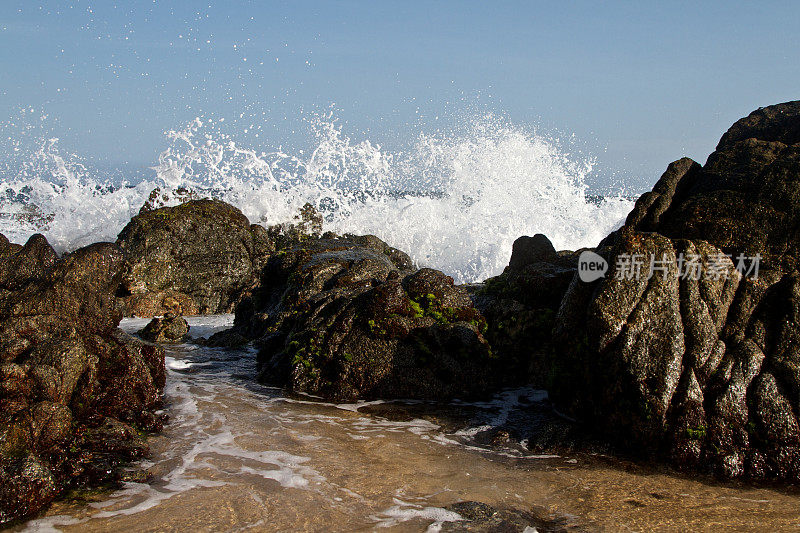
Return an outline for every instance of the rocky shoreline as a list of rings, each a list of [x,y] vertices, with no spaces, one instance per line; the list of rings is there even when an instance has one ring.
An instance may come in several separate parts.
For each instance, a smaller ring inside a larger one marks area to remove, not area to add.
[[[125,254],[118,246],[108,243],[95,244],[58,258],[42,235],[35,235],[20,249],[1,237],[0,243],[0,525],[35,514],[65,490],[115,484],[129,476],[122,466],[147,453],[142,433],[160,430],[163,421],[157,413],[165,380],[164,354],[160,347],[140,341],[116,328],[124,312],[117,294],[126,270]]]
[[[671,164],[651,192],[642,195],[623,226],[590,251],[609,266],[605,276],[585,282],[578,271],[583,251],[556,251],[546,236],[519,237],[504,273],[474,286],[458,286],[443,272],[415,266],[407,255],[373,236],[321,234],[321,219],[307,207],[294,224],[266,228],[252,224],[234,207],[215,200],[190,200],[176,207],[146,206],[122,231],[117,242],[95,244],[59,257],[40,234],[21,246],[0,240],[0,526],[34,515],[65,490],[116,483],[131,475],[123,466],[146,453],[143,434],[158,430],[164,422],[158,413],[165,376],[163,352],[156,343],[181,341],[189,331],[180,315],[235,312],[234,328],[201,341],[216,346],[256,345],[259,381],[337,401],[380,398],[439,399],[482,397],[507,387],[530,385],[547,390],[559,411],[576,420],[575,428],[625,453],[665,462],[681,470],[752,480],[800,481],[800,279],[800,101],[762,108],[732,125],[704,166],[685,158]],[[122,316],[158,317],[136,339],[117,328]],[[535,444],[538,448],[558,447],[559,430]],[[649,259],[634,273],[630,258]]]

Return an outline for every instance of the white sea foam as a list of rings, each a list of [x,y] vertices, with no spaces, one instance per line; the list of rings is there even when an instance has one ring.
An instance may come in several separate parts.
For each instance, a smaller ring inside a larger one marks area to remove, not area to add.
[[[189,361],[181,360],[177,360],[171,357],[165,357],[165,363],[166,367],[172,370],[182,370],[190,368],[196,364]]]
[[[167,194],[169,205],[179,201],[172,192],[184,187],[237,205],[254,223],[271,224],[291,221],[306,202],[313,204],[325,215],[325,228],[337,232],[372,233],[410,254],[417,263],[445,270],[460,282],[477,281],[500,272],[508,262],[513,241],[521,235],[545,233],[559,249],[593,246],[622,220],[633,204],[624,198],[607,198],[594,202],[587,200],[584,179],[592,169],[592,161],[571,156],[554,141],[490,116],[480,117],[454,133],[420,134],[406,150],[390,151],[367,140],[354,142],[331,120],[314,120],[315,150],[290,154],[280,150],[266,152],[238,145],[215,124],[198,118],[185,128],[167,132],[168,147],[161,153],[150,177],[131,184],[113,186],[76,156],[62,152],[55,138],[16,147],[2,168],[3,189],[0,193],[0,231],[16,242],[22,242],[35,232],[42,232],[60,252],[101,240],[112,240],[157,186]]]
[[[419,505],[403,501],[395,497],[393,500],[394,505],[371,518],[376,522],[376,527],[383,528],[393,527],[403,522],[416,519],[432,520],[434,522],[429,525],[427,531],[432,532],[440,531],[441,527],[444,522],[452,522],[464,520],[459,514],[442,508],[428,506],[424,507]]]
[[[27,533],[57,533],[61,531],[57,526],[74,526],[85,522],[89,519],[79,519],[65,515],[55,515],[28,521],[25,525],[23,531]]]

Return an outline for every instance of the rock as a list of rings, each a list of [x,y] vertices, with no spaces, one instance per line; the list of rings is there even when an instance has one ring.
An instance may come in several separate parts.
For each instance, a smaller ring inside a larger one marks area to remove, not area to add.
[[[58,486],[53,474],[46,464],[34,455],[30,454],[21,458],[3,459],[0,463],[0,524],[9,524],[15,521],[35,514],[54,500],[58,493]]]
[[[40,449],[45,450],[60,444],[65,441],[71,432],[73,419],[72,411],[65,404],[44,400],[33,405],[31,412],[33,423],[33,441],[37,442]]]
[[[643,194],[637,201],[633,209],[626,219],[626,226],[636,228],[640,231],[649,232],[656,231],[664,213],[670,206],[679,184],[688,184],[695,180],[701,169],[700,165],[688,158],[683,158],[670,164],[665,172],[655,185],[652,191]]]
[[[98,353],[99,361],[98,373],[100,377],[99,390],[95,391],[96,399],[90,403],[97,413],[133,424],[147,431],[160,431],[162,421],[153,415],[153,411],[160,406],[161,396],[166,377],[163,350],[157,346],[146,344],[117,328],[108,338],[94,337],[92,349]]]
[[[800,201],[800,146],[797,133],[797,123],[800,119],[800,102],[792,102],[761,109],[735,123],[725,135],[702,169],[695,163],[682,177],[669,176],[669,170],[655,187],[654,192],[673,180],[674,196],[658,208],[664,212],[656,224],[643,225],[629,219],[629,225],[640,231],[658,231],[669,238],[703,239],[727,253],[751,255],[762,253],[762,266],[788,271],[797,268],[800,236],[796,229],[800,220],[796,207]],[[634,212],[641,209],[638,202]]]
[[[587,284],[574,275],[555,319],[550,395],[561,409],[628,451],[670,459],[676,466],[691,470],[710,469],[722,476],[800,480],[800,436],[797,415],[800,395],[800,275],[797,271],[800,245],[800,101],[761,109],[733,125],[703,167],[686,158],[672,163],[651,192],[641,196],[622,229],[605,240],[598,252],[612,265],[606,278]],[[659,270],[639,276],[620,275],[620,258],[658,258]],[[760,254],[758,277],[754,276],[754,261],[746,259]],[[699,265],[699,275],[686,275]]]
[[[6,249],[5,261],[0,264],[1,271],[2,289],[13,290],[32,279],[43,279],[45,271],[53,265],[57,258],[57,254],[41,234],[32,235],[25,245],[15,253],[11,254],[11,245],[9,244]]]
[[[517,370],[508,374],[517,376],[517,385],[530,384],[539,388],[549,387],[552,348],[552,330],[557,309],[577,269],[578,252],[556,252],[552,244],[545,236],[539,234],[533,237],[520,237],[514,244],[510,264],[500,276],[489,279],[475,290],[474,296],[477,306],[485,317],[488,324],[487,339],[499,358],[509,367]]]
[[[753,138],[770,142],[775,141],[788,145],[800,144],[800,123],[797,119],[800,115],[800,101],[794,101],[758,109],[746,117],[739,120],[724,134],[717,147],[717,152],[741,141]]]
[[[445,510],[458,514],[462,520],[444,522],[439,530],[445,532],[506,533],[512,533],[532,531],[549,532],[585,531],[583,528],[570,523],[570,518],[563,517],[557,518],[543,517],[548,514],[543,508],[539,513],[508,508],[497,508],[481,502],[469,501],[464,501],[446,506]]]
[[[231,312],[237,302],[255,281],[267,258],[275,249],[272,239],[265,228],[250,224],[247,218],[235,207],[216,200],[192,200],[174,207],[164,207],[141,211],[120,233],[117,243],[127,252],[130,269],[125,281],[127,314],[145,317],[162,315],[168,310],[164,300],[176,301],[181,305],[181,314],[210,314]]]
[[[668,424],[667,415],[682,375],[683,365],[691,357],[702,366],[711,356],[722,327],[720,317],[724,317],[731,302],[740,277],[729,260],[725,264],[727,279],[713,280],[682,280],[677,276],[678,254],[699,254],[705,262],[720,251],[703,242],[680,241],[675,244],[661,235],[625,232],[619,237],[617,246],[608,254],[609,258],[639,254],[643,257],[657,256],[666,260],[666,272],[656,272],[649,280],[646,271],[641,277],[631,279],[611,277],[602,280],[596,288],[575,278],[556,317],[556,345],[561,353],[550,392],[557,404],[574,406],[577,402],[593,410],[592,418],[605,416],[606,434],[616,433],[633,447],[650,448],[653,442],[660,440]],[[575,394],[575,384],[591,381],[594,387]]]
[[[260,286],[237,307],[233,330],[211,338],[210,343],[242,338],[257,339],[260,380],[298,392],[304,392],[338,400],[397,397],[435,399],[484,393],[496,383],[496,374],[488,370],[494,363],[492,352],[483,335],[485,321],[465,290],[453,285],[453,279],[429,268],[411,272],[409,257],[372,236],[311,239],[281,251],[269,261],[262,274]]]
[[[144,328],[137,333],[140,337],[147,341],[156,343],[173,342],[181,342],[187,338],[189,330],[189,326],[186,320],[180,316],[166,316],[162,318],[158,317],[149,322]]]
[[[88,437],[94,427],[111,417],[134,424],[144,430],[158,430],[162,420],[153,413],[160,403],[165,377],[163,353],[158,347],[144,344],[116,328],[122,315],[122,307],[116,296],[126,268],[124,252],[112,243],[95,244],[58,258],[42,236],[34,236],[18,251],[0,256],[0,525],[38,513],[67,485],[95,485],[118,479],[124,462],[132,457],[130,453],[121,454]]]
[[[518,271],[529,265],[539,262],[554,262],[557,258],[557,254],[555,249],[549,239],[545,236],[541,234],[537,234],[533,237],[521,236],[513,244],[511,257],[508,269]]]
[[[32,346],[56,338],[73,338],[79,335],[107,335],[115,328],[122,316],[122,310],[115,294],[124,275],[124,253],[111,243],[100,243],[83,248],[65,256],[57,262],[47,262],[51,267],[42,266],[39,255],[27,256],[28,246],[7,259],[4,268],[19,262],[21,253],[23,258],[28,257],[33,266],[5,274],[0,279],[0,286],[7,288],[0,295],[0,356],[3,362],[12,362]],[[19,279],[19,271],[30,272],[32,277],[25,281]]]
[[[84,342],[78,338],[61,339],[40,343],[34,347],[27,361],[30,366],[30,373],[33,377],[39,396],[52,402],[67,404],[71,399],[79,380],[86,372],[91,364],[95,364]]]

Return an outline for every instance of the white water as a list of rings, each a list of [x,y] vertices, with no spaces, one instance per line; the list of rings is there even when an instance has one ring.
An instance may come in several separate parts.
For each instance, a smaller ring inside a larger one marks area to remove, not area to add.
[[[61,152],[57,139],[43,139],[32,147],[9,137],[0,198],[0,231],[15,242],[24,242],[31,234],[41,231],[60,252],[102,240],[112,241],[156,186],[168,192],[184,187],[228,202],[240,208],[252,222],[267,225],[290,221],[307,201],[314,205],[325,215],[325,230],[375,235],[410,254],[419,265],[440,268],[461,282],[478,281],[499,273],[508,262],[512,243],[518,236],[544,232],[560,250],[595,245],[621,222],[633,204],[625,198],[606,198],[597,205],[586,200],[585,178],[592,170],[593,161],[572,158],[554,140],[520,129],[492,116],[485,116],[450,134],[420,134],[407,150],[390,152],[369,141],[353,142],[333,120],[314,120],[315,149],[290,155],[282,150],[263,152],[235,144],[218,123],[197,119],[184,129],[166,133],[168,146],[160,155],[150,177],[123,187],[109,187],[106,179],[84,165],[78,156]],[[26,221],[25,210],[37,205],[40,212]],[[167,203],[178,203],[173,196]]]

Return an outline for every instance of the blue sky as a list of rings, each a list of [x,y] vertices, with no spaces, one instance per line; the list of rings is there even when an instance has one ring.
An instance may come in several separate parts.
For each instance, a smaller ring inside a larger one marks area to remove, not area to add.
[[[112,166],[150,166],[165,145],[163,131],[178,128],[198,115],[226,117],[226,126],[242,143],[254,147],[303,143],[303,118],[333,106],[353,138],[398,145],[421,130],[443,127],[490,110],[517,124],[564,138],[574,134],[574,145],[599,160],[594,185],[600,187],[612,175],[624,176],[635,188],[650,187],[670,161],[686,155],[703,162],[729,124],[760,106],[800,98],[800,3],[794,2],[416,2],[412,1],[250,2],[223,1],[47,2],[3,0],[0,11],[0,121],[14,120],[23,108],[48,115],[48,125],[66,148]],[[256,122],[260,127],[258,139],[248,127]]]

